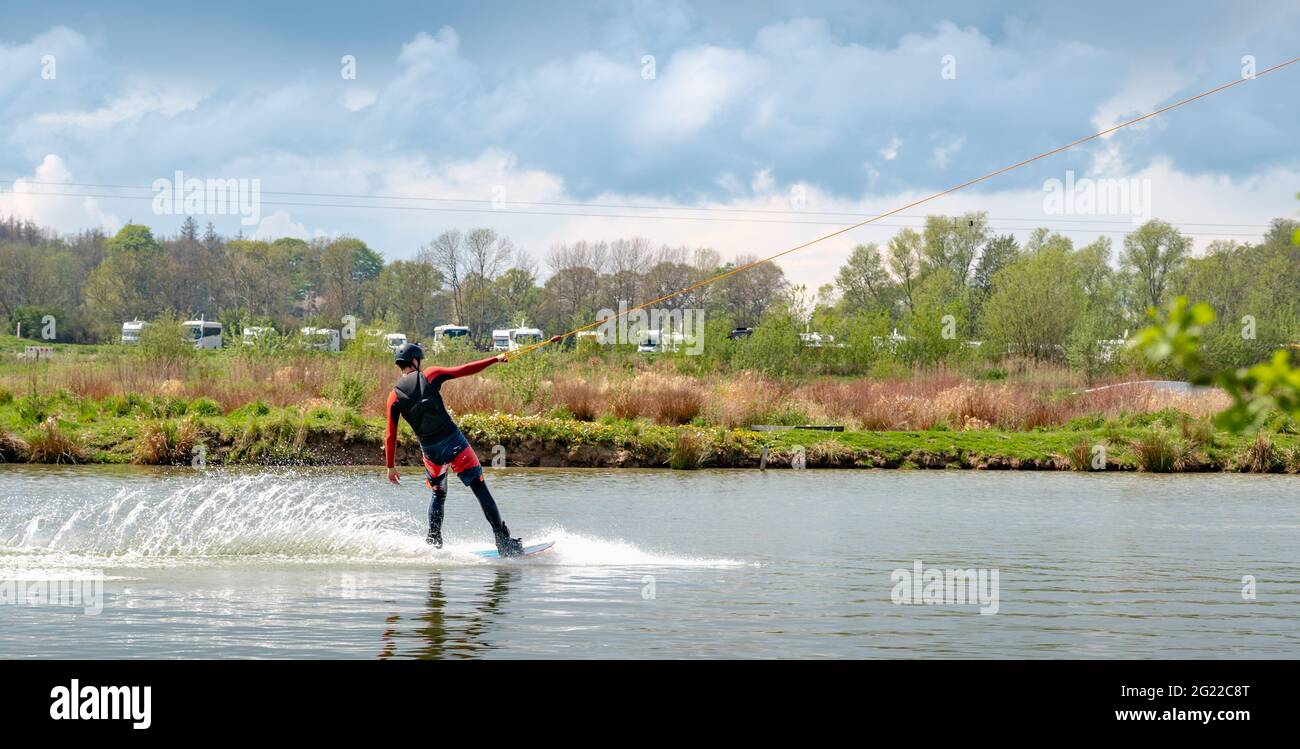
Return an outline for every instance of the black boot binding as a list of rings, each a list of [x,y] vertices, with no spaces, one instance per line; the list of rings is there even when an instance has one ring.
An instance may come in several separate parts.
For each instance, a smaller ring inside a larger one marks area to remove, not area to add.
[[[511,557],[523,555],[524,548],[520,538],[510,538],[508,528],[503,522],[500,527],[500,531],[495,534],[495,541],[498,552],[501,557]]]

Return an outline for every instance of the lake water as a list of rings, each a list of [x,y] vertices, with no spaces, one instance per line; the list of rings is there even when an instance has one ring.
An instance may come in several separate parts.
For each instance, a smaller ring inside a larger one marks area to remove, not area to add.
[[[408,468],[406,485],[391,488],[377,469],[229,470],[0,466],[0,658],[477,658],[481,657],[1154,658],[1300,658],[1300,478],[1238,475],[1168,476],[952,471],[700,471],[522,469],[488,470],[488,480],[513,531],[527,542],[554,538],[554,550],[526,560],[488,561],[471,553],[491,546],[490,534],[471,492],[453,480],[447,508],[447,548],[436,552],[422,543],[428,494]],[[927,585],[948,570],[973,570],[984,585]],[[67,598],[73,579],[87,595],[78,602]]]

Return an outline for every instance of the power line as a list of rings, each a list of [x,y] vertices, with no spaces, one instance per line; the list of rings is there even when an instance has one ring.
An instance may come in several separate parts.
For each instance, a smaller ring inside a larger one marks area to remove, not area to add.
[[[483,204],[492,206],[491,212],[512,212],[499,206],[521,206],[650,211],[685,211],[696,212],[783,215],[859,217],[863,214],[850,211],[815,211],[799,209],[744,208],[713,206],[685,206],[567,201],[500,201],[489,199],[458,197],[413,196],[353,193],[325,193],[261,190],[260,194],[338,199],[389,200]],[[37,185],[60,187],[77,187],[156,191],[152,186],[96,183],[49,182],[16,178],[0,178],[0,183]],[[1245,224],[1181,222],[1180,226],[1194,226],[1240,228],[1268,228],[1269,224]],[[1066,223],[1125,223],[1126,219],[1078,218],[1053,218],[1054,221]],[[70,196],[100,197],[108,199],[153,199],[153,196],[109,195],[90,193],[65,193]],[[273,203],[267,204],[319,207],[343,207],[352,208],[369,207],[342,204],[309,202]],[[1038,222],[1038,218],[988,217],[993,221]],[[803,222],[798,223],[841,226],[842,222]],[[901,218],[923,219],[927,216],[897,214]],[[61,193],[24,192],[35,195],[65,195]],[[587,215],[549,212],[545,215]],[[609,214],[597,214],[621,218],[625,216]],[[384,208],[397,206],[373,206]],[[441,210],[452,212],[449,208]]]
[[[624,214],[559,211],[539,211],[498,208],[477,208],[328,203],[297,201],[259,201],[259,205],[289,207],[359,209],[364,210],[389,210],[446,213],[500,214],[515,215],[686,221],[749,224],[757,223],[766,224],[829,226],[842,226],[844,222],[805,220],[719,217],[715,216],[683,216],[644,214]],[[1100,229],[1056,226],[1033,219],[1013,219],[1004,218],[995,220],[1035,222],[1035,226],[1017,227],[987,226],[993,231],[1030,231],[1040,227],[1061,231],[1106,234],[1127,231],[1120,227]],[[93,198],[153,201],[153,196],[133,196],[78,192],[23,192],[14,194],[27,196]],[[1212,232],[1181,232],[1187,237],[1243,237],[1251,232],[1220,233]],[[877,227],[922,229],[924,225],[879,223],[871,222]],[[1210,226],[1247,226],[1257,229],[1265,229],[1269,225],[1197,224],[1170,224],[1176,227],[1201,225]],[[1136,228],[1123,218],[1104,223],[1129,224],[1129,230]],[[927,218],[912,215],[913,220]],[[910,218],[901,214],[894,214],[901,218]]]
[[[714,283],[736,274],[877,221],[902,212],[1064,151],[1193,102],[1294,64],[1300,57],[1296,57],[1258,72],[1253,78],[1239,78],[1132,119],[1123,122],[994,171],[958,184],[879,215],[839,229],[769,256],[702,280],[678,290],[620,312],[614,319],[645,308],[700,287]],[[535,343],[519,350],[516,354],[525,354],[552,342],[601,325],[608,320],[599,320],[567,332],[560,336]]]

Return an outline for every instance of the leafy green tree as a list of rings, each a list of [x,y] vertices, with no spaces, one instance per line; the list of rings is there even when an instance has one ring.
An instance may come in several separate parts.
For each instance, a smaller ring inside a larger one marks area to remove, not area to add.
[[[860,244],[854,247],[846,264],[840,268],[836,280],[846,311],[850,313],[864,313],[870,310],[890,310],[896,295],[894,284],[877,245],[873,243],[866,245]]]
[[[983,310],[983,327],[987,352],[991,355],[1009,353],[1043,359],[1064,359],[1066,343],[1084,306],[1084,297],[1078,280],[1079,266],[1071,254],[1058,248],[1047,247],[1023,256],[994,276],[992,293]]]
[[[1218,384],[1232,398],[1232,405],[1216,416],[1216,426],[1234,432],[1250,432],[1259,430],[1273,414],[1281,413],[1300,423],[1300,369],[1294,366],[1286,349],[1276,351],[1268,361],[1250,367],[1218,369],[1207,363],[1201,349],[1201,340],[1206,326],[1215,320],[1214,310],[1206,303],[1190,304],[1186,297],[1180,296],[1172,301],[1163,315],[1153,308],[1148,313],[1152,323],[1133,337],[1128,345],[1143,352],[1153,365],[1168,363],[1187,373],[1190,381],[1197,384]]]
[[[1191,249],[1191,241],[1170,224],[1153,219],[1125,237],[1121,265],[1134,278],[1136,302],[1144,309],[1160,307],[1164,303],[1171,281],[1182,268]]]
[[[922,249],[925,241],[920,234],[909,228],[901,229],[890,241],[886,259],[889,270],[897,282],[897,287],[907,310],[914,309],[914,293],[919,285],[923,272]]]
[[[967,343],[970,327],[970,291],[945,269],[935,269],[928,273],[915,291],[913,307],[903,316],[903,333],[907,340],[900,347],[900,356],[913,364],[928,366],[946,360],[958,361],[967,357],[972,348]]]
[[[85,290],[86,301],[99,315],[98,325],[103,330],[106,337],[119,328],[122,321],[136,318],[147,319],[156,316],[165,306],[165,281],[166,257],[162,246],[153,236],[149,227],[129,223],[106,243],[104,259],[88,278]]]
[[[928,267],[946,270],[956,284],[964,286],[969,282],[973,263],[979,255],[981,247],[988,241],[987,212],[971,212],[959,217],[937,216],[927,216],[924,228],[924,257]]]
[[[376,283],[376,312],[378,317],[390,317],[395,321],[396,329],[404,332],[414,340],[431,335],[433,327],[445,318],[447,311],[446,299],[441,292],[443,281],[441,273],[429,263],[419,260],[395,260],[385,266]]]
[[[733,361],[740,368],[762,371],[775,376],[785,376],[804,369],[800,362],[803,347],[798,333],[803,332],[799,313],[784,301],[778,301],[767,310],[749,338],[736,341],[736,351]]]

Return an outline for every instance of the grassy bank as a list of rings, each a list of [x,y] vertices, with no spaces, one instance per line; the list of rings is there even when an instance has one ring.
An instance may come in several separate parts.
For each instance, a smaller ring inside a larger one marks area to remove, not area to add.
[[[801,462],[809,468],[930,468],[1092,470],[1104,463],[1104,470],[1300,472],[1300,437],[1284,432],[1255,438],[1212,433],[1205,425],[1174,411],[1119,420],[1081,420],[1061,428],[1015,432],[995,429],[825,432],[813,430],[761,432],[730,428],[656,424],[646,419],[585,421],[557,417],[472,413],[458,419],[486,465],[499,454],[508,466],[713,467],[787,467]],[[190,464],[200,459],[207,464],[309,465],[314,464],[379,465],[382,461],[383,423],[342,407],[288,408],[258,404],[223,413],[214,401],[132,397],[87,401],[65,395],[41,401],[9,397],[0,404],[0,457],[4,462]],[[399,438],[400,463],[419,465],[413,438],[404,427]]]
[[[724,372],[702,367],[697,357],[648,357],[614,349],[602,351],[547,351],[489,368],[484,374],[448,383],[443,393],[486,464],[499,444],[509,465],[720,467],[785,466],[801,462],[809,467],[1046,469],[1188,471],[1213,470],[1300,471],[1300,428],[1284,418],[1273,420],[1259,439],[1213,432],[1208,417],[1227,403],[1221,391],[1186,394],[1121,387],[1091,391],[1066,369],[1010,361],[997,370],[957,373],[940,370],[885,372],[869,378],[778,378],[751,371]],[[0,461],[188,464],[198,458],[210,464],[379,464],[382,460],[382,405],[396,373],[386,352],[356,350],[342,354],[236,348],[200,353],[183,347],[163,355],[121,346],[56,345],[53,360],[36,362],[22,358],[19,339],[0,337]],[[842,424],[847,431],[750,432],[749,424],[791,425]],[[413,440],[402,427],[401,462],[419,464]],[[436,363],[458,363],[484,355],[467,350],[444,352]]]

